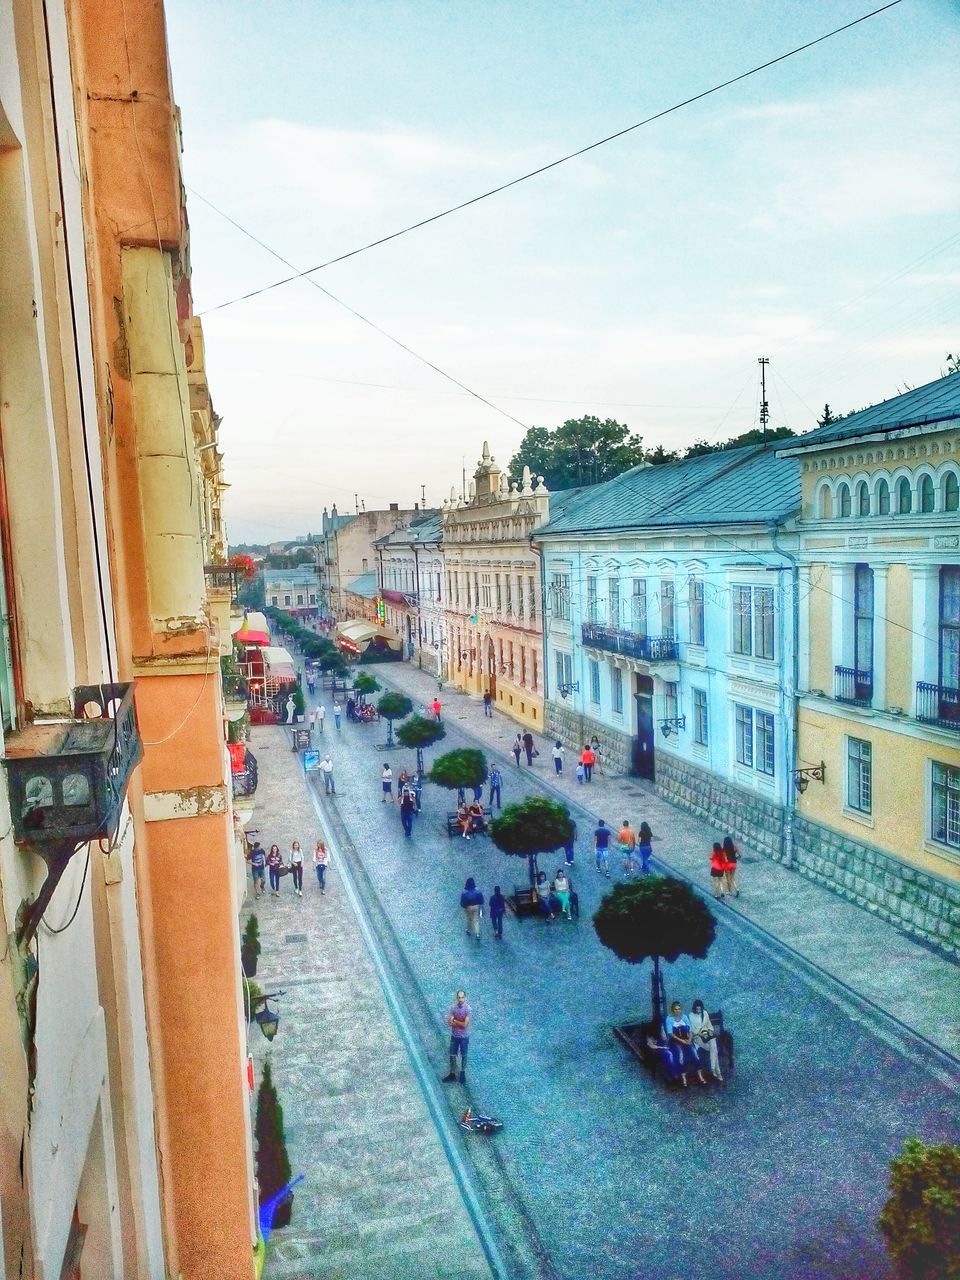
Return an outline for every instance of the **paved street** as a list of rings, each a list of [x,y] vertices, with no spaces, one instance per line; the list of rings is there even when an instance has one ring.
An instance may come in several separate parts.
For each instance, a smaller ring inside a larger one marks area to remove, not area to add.
[[[769,928],[803,910],[830,911],[829,894],[792,876],[798,891],[791,896],[766,876],[767,864],[747,863],[739,911],[720,909],[718,938],[706,962],[680,961],[666,970],[668,995],[722,1007],[737,1040],[737,1071],[724,1087],[678,1093],[651,1082],[613,1039],[609,1027],[646,1010],[649,975],[615,960],[596,940],[589,919],[608,883],[597,881],[583,834],[574,875],[584,911],[579,924],[518,924],[508,917],[504,942],[468,940],[456,902],[466,876],[473,873],[485,893],[523,881],[524,872],[482,839],[448,841],[441,821],[449,798],[428,786],[412,842],[403,841],[397,811],[380,803],[383,726],[345,726],[340,734],[326,730],[336,769],[338,798],[322,802],[331,828],[378,896],[432,1021],[416,1023],[438,1069],[443,1065],[442,1014],[455,987],[465,985],[475,1009],[470,1095],[504,1119],[505,1131],[495,1140],[498,1164],[468,1142],[489,1196],[530,1215],[546,1254],[542,1274],[622,1280],[641,1274],[663,1280],[742,1275],[746,1259],[756,1277],[864,1278],[888,1275],[874,1219],[883,1200],[889,1160],[905,1136],[954,1137],[959,1072],[949,1062],[754,928],[749,912]],[[646,796],[640,811],[634,783],[611,779],[591,790],[589,799],[627,800],[632,820],[647,816],[662,837],[656,852],[683,870],[682,848],[694,849],[688,869],[702,881],[703,825]],[[956,969],[908,943],[904,990],[920,995],[916,983],[936,983],[940,1033],[955,1015]],[[448,737],[438,750],[475,742],[474,731],[497,734],[506,747],[515,730],[502,718],[487,722],[466,698],[445,694]],[[544,752],[535,770],[505,768],[505,802],[539,788],[551,762]],[[883,926],[838,899],[838,906],[863,918],[863,925],[841,922],[854,943]],[[417,691],[428,686],[417,673],[392,667],[388,676]],[[866,993],[892,1002],[906,1022],[914,1013],[896,1004],[895,987],[879,985]],[[457,1086],[447,1090],[453,1109],[463,1105],[464,1092]],[[582,833],[592,830],[593,818],[575,811]],[[390,753],[395,771],[409,753]],[[842,975],[859,985],[859,966]]]

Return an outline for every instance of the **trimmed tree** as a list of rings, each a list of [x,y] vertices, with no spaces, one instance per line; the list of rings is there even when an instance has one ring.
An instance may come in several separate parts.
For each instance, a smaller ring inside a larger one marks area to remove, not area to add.
[[[673,963],[682,953],[703,960],[715,938],[716,920],[707,905],[686,883],[671,877],[648,875],[636,881],[618,884],[605,896],[593,918],[594,928],[602,944],[627,963],[638,964],[649,958],[653,961],[651,983],[653,1023],[658,1027],[663,1023],[665,999],[660,965],[661,959]]]
[[[241,940],[241,959],[243,971],[247,978],[251,978],[256,975],[261,946],[259,939],[259,929],[257,916],[251,912],[247,920]]]
[[[291,1170],[285,1140],[283,1110],[273,1083],[270,1064],[268,1060],[264,1065],[258,1093],[255,1122],[256,1152],[256,1173],[261,1204],[275,1195],[290,1181]],[[291,1194],[276,1207],[273,1223],[274,1230],[290,1224],[293,1198]]]
[[[927,1145],[916,1138],[907,1138],[900,1155],[892,1160],[889,1187],[892,1194],[880,1214],[878,1225],[885,1239],[887,1250],[903,1280],[960,1280],[960,1147],[949,1144]]]
[[[482,752],[475,749],[459,749],[444,754],[436,759],[428,776],[429,781],[446,789],[458,791],[458,799],[462,800],[466,788],[482,787],[488,776],[487,762]]]
[[[362,705],[367,697],[379,691],[382,687],[375,677],[365,672],[361,672],[356,677],[354,681],[353,690],[357,695],[358,702]]]
[[[536,887],[538,855],[568,846],[574,837],[573,823],[568,808],[562,803],[539,797],[531,797],[521,802],[508,805],[491,823],[491,837],[498,848],[509,855],[527,858],[531,889]]]
[[[417,770],[423,775],[424,769],[423,750],[445,737],[445,728],[437,722],[416,714],[403,723],[397,731],[397,739],[404,747],[416,749]]]
[[[385,745],[388,749],[394,746],[393,731],[393,721],[406,718],[411,713],[413,706],[411,699],[405,695],[396,691],[389,691],[380,698],[377,704],[377,708],[379,715],[387,720],[388,725],[387,740]]]

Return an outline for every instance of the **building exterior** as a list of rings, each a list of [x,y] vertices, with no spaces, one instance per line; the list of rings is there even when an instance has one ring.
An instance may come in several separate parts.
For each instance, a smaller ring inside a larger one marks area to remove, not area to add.
[[[671,464],[641,467],[574,495],[533,537],[542,554],[546,604],[545,655],[548,727],[575,750],[596,737],[603,749],[604,767],[653,779],[662,794],[773,856],[781,856],[785,812],[793,803],[794,686],[793,569],[797,544],[794,524],[799,505],[799,477],[792,463],[778,459],[773,448],[757,446],[715,453]]]
[[[372,623],[378,623],[377,608],[378,595],[377,576],[375,571],[369,571],[347,583],[344,592],[344,619],[362,619]]]
[[[383,604],[384,622],[402,638],[404,658],[439,677],[446,648],[444,597],[443,529],[440,512],[433,512],[377,541],[379,594]]]
[[[348,618],[346,597],[347,584],[367,573],[376,573],[377,556],[374,544],[380,538],[408,524],[419,516],[419,507],[401,510],[398,503],[390,503],[388,510],[362,511],[353,515],[340,516],[334,504],[330,515],[324,510],[321,527],[316,543],[319,547],[320,591],[320,617],[327,623],[335,624]]]
[[[0,429],[2,433],[0,706],[6,767],[0,778],[0,899],[7,942],[0,967],[0,1209],[4,1275],[114,1280],[229,1279],[253,1275],[255,1212],[236,921],[240,897],[219,668],[220,641],[203,569],[226,551],[219,506],[222,475],[203,368],[202,336],[191,315],[187,233],[162,8],[142,1],[31,5],[0,0]],[[111,714],[113,731],[100,739],[116,787],[79,773],[36,774],[34,790],[17,789],[24,770],[66,766],[69,738],[88,736],[90,703]],[[183,851],[203,849],[207,873],[202,893],[183,893]],[[52,832],[68,820],[82,836],[54,848]],[[62,874],[40,917],[50,868]],[[45,809],[43,824],[24,817]]]
[[[319,617],[319,581],[316,568],[310,564],[291,569],[276,569],[264,568],[263,575],[265,604],[283,610],[304,621]]]
[[[802,472],[803,502],[800,524],[800,696],[798,726],[798,766],[824,765],[822,783],[812,779],[798,798],[793,851],[794,864],[807,875],[832,885],[907,931],[960,955],[960,375],[953,374],[812,432],[781,450]]]
[[[453,492],[442,508],[443,549],[446,578],[446,677],[457,689],[479,696],[489,690],[497,707],[521,724],[540,731],[544,725],[544,692],[542,662],[542,596],[539,561],[529,539],[548,518],[551,499],[541,477],[535,482],[526,468],[520,483],[509,483],[507,473],[501,469],[484,441],[482,457],[466,494],[458,499]]]

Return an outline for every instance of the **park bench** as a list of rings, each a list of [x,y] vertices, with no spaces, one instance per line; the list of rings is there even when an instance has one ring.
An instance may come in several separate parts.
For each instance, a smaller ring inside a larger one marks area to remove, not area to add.
[[[453,812],[446,815],[446,823],[448,838],[461,834],[461,830],[457,813]],[[484,826],[482,831],[474,831],[470,833],[473,835],[489,835],[490,823],[492,816],[492,812],[490,808],[484,807],[483,810]]]
[[[657,1029],[651,1020],[637,1023],[629,1023],[614,1027],[614,1033],[617,1039],[628,1048],[646,1069],[663,1080],[667,1079],[665,1046],[657,1044]],[[722,1010],[710,1013],[710,1018],[717,1035],[717,1042],[720,1070],[725,1079],[732,1074],[734,1067],[734,1043],[732,1034],[725,1028]],[[696,1080],[695,1074],[691,1074],[688,1079]],[[709,1070],[705,1061],[704,1069]]]
[[[514,886],[513,894],[507,896],[507,904],[514,916],[520,921],[527,916],[545,918],[545,914],[541,908],[540,894],[532,888]],[[571,888],[570,893],[570,902],[571,916],[575,919],[579,919],[580,911],[578,894]]]

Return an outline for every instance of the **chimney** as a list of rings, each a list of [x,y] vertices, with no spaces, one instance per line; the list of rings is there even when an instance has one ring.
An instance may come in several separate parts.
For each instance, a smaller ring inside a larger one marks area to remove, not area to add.
[[[395,502],[391,502],[389,505],[389,512],[399,512],[399,504]]]

